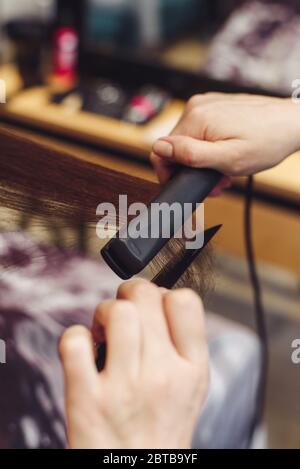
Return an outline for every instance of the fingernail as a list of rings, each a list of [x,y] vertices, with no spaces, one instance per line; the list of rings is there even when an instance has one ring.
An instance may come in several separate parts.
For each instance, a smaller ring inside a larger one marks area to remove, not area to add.
[[[170,143],[166,141],[162,140],[159,140],[154,144],[153,149],[154,153],[155,153],[159,156],[165,158],[172,158],[173,156],[173,145]]]

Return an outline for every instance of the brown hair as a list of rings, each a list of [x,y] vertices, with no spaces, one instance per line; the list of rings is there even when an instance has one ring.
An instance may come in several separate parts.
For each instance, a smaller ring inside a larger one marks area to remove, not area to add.
[[[99,203],[108,201],[117,205],[120,192],[128,195],[128,203],[139,201],[147,204],[160,189],[156,184],[114,171],[72,156],[62,151],[48,147],[19,136],[13,132],[0,129],[1,146],[0,159],[0,206],[35,215],[60,219],[69,224],[87,223],[96,224],[96,209]],[[210,285],[211,276],[208,272],[211,268],[211,257],[202,255],[182,278],[179,285],[187,285],[203,293]],[[157,273],[169,260],[179,255],[184,244],[174,240],[157,256],[152,266],[153,273]]]

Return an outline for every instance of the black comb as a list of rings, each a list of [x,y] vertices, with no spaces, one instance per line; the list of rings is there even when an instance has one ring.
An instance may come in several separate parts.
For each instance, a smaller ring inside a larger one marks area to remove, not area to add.
[[[209,229],[205,230],[204,235],[204,243],[202,247],[198,249],[190,250],[186,250],[182,258],[174,265],[174,262],[170,261],[161,271],[161,272],[156,275],[152,281],[155,285],[169,289],[172,289],[177,283],[183,275],[193,263],[196,259],[203,251],[209,243],[219,231],[222,225],[218,225]]]

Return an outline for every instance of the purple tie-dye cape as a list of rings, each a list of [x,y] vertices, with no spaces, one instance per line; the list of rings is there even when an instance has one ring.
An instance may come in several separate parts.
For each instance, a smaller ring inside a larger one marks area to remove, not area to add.
[[[21,232],[0,232],[0,339],[5,341],[6,349],[6,363],[0,365],[0,448],[59,448],[65,446],[63,387],[63,378],[57,350],[58,341],[65,328],[74,324],[82,324],[90,326],[94,310],[98,303],[113,296],[120,281],[101,261],[97,262],[81,255],[54,247],[44,246],[36,243]]]

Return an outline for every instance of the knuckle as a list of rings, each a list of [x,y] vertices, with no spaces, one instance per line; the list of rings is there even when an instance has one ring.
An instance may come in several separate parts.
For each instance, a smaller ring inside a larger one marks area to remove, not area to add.
[[[233,176],[244,176],[247,172],[247,162],[249,159],[247,155],[251,156],[251,151],[249,152],[247,148],[241,144],[236,145],[232,145],[228,148],[227,153],[228,157],[224,159],[223,170],[224,173]]]
[[[136,280],[132,285],[132,295],[135,297],[142,298],[146,298],[150,295],[152,295],[156,292],[157,288],[156,286],[145,280]]]
[[[126,295],[128,288],[128,282],[125,282],[121,284],[118,288],[117,293],[117,297],[122,297]]]
[[[185,141],[182,143],[182,147],[180,152],[182,156],[182,162],[189,166],[193,166],[196,165],[197,159],[197,153],[189,141]]]
[[[244,175],[246,168],[245,159],[241,154],[237,154],[233,156],[232,161],[231,167],[231,171],[230,171],[233,176],[240,176]]]
[[[199,94],[195,94],[197,95],[193,95],[188,101],[186,106],[187,110],[192,109],[199,104],[203,95]]]
[[[211,99],[216,99],[221,97],[225,95],[224,94],[219,92],[208,92],[204,94],[205,97]]]
[[[134,314],[134,308],[132,304],[128,301],[124,300],[118,300],[111,304],[109,315],[109,316],[115,320],[118,320],[126,318],[126,320],[130,319]]]
[[[200,298],[193,290],[186,288],[179,290],[169,294],[173,301],[182,306],[194,304],[198,306],[198,307],[202,307],[202,302]],[[173,294],[173,299],[172,297]]]
[[[118,292],[118,296],[120,296],[127,299],[130,299],[140,293],[145,293],[145,291],[148,291],[151,286],[150,282],[147,281],[143,279],[136,279],[124,283],[119,287]]]
[[[85,337],[88,333],[86,329],[81,326],[75,326],[68,329],[63,335],[60,341],[59,346],[59,351],[62,356],[67,356],[72,355],[76,353],[81,350],[82,344]]]
[[[191,109],[189,113],[189,117],[191,122],[199,122],[199,120],[202,120],[205,116],[206,111],[206,107],[197,105],[199,106],[196,106],[192,109]]]

